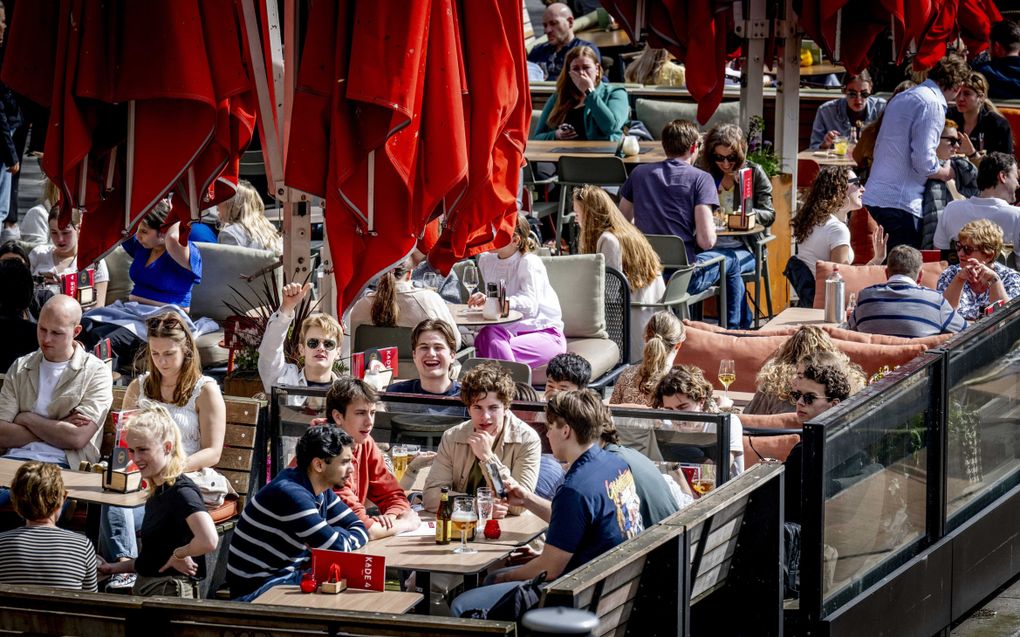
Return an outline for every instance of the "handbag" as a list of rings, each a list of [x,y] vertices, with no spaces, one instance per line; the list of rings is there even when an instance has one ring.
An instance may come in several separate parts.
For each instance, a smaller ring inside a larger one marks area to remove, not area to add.
[[[201,493],[203,501],[207,508],[217,508],[223,505],[224,501],[229,497],[235,499],[239,496],[230,482],[226,477],[212,469],[207,467],[197,471],[184,474],[195,483]]]
[[[473,609],[465,612],[460,616],[464,618],[485,619],[500,621],[519,621],[527,611],[537,606],[541,598],[541,586],[545,581],[547,575],[544,571],[533,579],[520,584],[506,593],[489,609]]]

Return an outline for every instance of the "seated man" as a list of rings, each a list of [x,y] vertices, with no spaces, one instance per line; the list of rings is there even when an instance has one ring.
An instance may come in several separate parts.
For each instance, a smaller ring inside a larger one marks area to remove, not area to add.
[[[81,460],[98,462],[103,423],[112,404],[112,376],[108,367],[73,339],[80,333],[81,308],[76,300],[66,295],[56,295],[47,302],[41,311],[37,328],[39,350],[19,358],[11,365],[0,393],[0,447],[6,448],[5,458],[49,462],[65,468],[77,469]],[[4,489],[0,494],[0,505],[10,503],[10,493]]]
[[[575,47],[583,45],[589,47],[594,51],[597,58],[601,61],[601,55],[598,48],[590,42],[576,37],[574,30],[574,15],[569,6],[563,3],[558,2],[549,5],[543,14],[543,28],[548,42],[534,46],[528,55],[528,61],[536,64],[543,70],[545,80],[554,82],[558,80],[560,75],[564,68],[566,54]]]
[[[569,466],[565,481],[551,502],[541,498],[514,480],[506,480],[506,486],[512,504],[521,505],[549,523],[545,547],[539,556],[522,565],[496,571],[486,580],[490,584],[459,595],[450,606],[454,618],[476,609],[489,609],[507,592],[543,572],[552,580],[585,564],[626,540],[636,536],[644,530],[640,509],[641,502],[635,489],[635,479],[624,460],[602,450],[598,443],[608,409],[593,390],[557,393],[546,405],[549,442],[557,459]]]
[[[939,292],[920,285],[922,260],[921,252],[912,247],[900,245],[889,252],[886,268],[887,282],[867,287],[859,292],[856,306],[848,320],[849,328],[860,332],[912,338],[959,332],[967,326],[966,321]]]
[[[1020,24],[1013,20],[1006,19],[994,24],[990,31],[990,61],[973,64],[974,71],[980,72],[987,78],[990,88],[988,97],[994,100],[1009,99],[1020,99]]]
[[[310,547],[343,551],[357,550],[368,542],[368,533],[359,518],[333,492],[333,485],[343,484],[352,472],[352,438],[337,427],[326,425],[309,427],[298,441],[296,449],[297,467],[285,469],[249,500],[236,527],[228,555],[227,578],[232,596],[239,601],[252,601],[274,586],[300,583],[302,572],[310,563]]]
[[[873,95],[873,84],[869,73],[865,69],[860,75],[844,74],[842,90],[844,97],[828,101],[819,106],[814,119],[810,141],[810,149],[828,149],[833,147],[836,139],[842,136],[849,140],[854,129],[859,133],[861,127],[875,120],[886,106],[886,100]]]
[[[391,383],[386,392],[417,394],[437,397],[457,397],[460,392],[460,383],[452,378],[452,372],[456,343],[455,327],[442,320],[429,318],[422,321],[414,328],[411,338],[413,361],[418,372],[419,378]],[[464,416],[464,409],[459,404],[448,406],[427,406],[422,409],[428,413]],[[394,407],[395,412],[407,411],[412,405],[402,403]]]
[[[723,256],[726,267],[727,304],[726,311],[728,326],[734,328],[740,326],[743,316],[745,288],[741,274],[741,265],[734,250],[714,251],[717,239],[713,212],[719,205],[718,193],[713,177],[708,173],[694,166],[701,143],[701,135],[694,122],[678,119],[667,124],[662,131],[662,146],[667,160],[636,166],[621,189],[619,210],[645,234],[674,235],[684,239],[688,264],[700,263],[718,256]],[[687,289],[692,294],[697,294],[718,283],[722,277],[720,263],[696,269]]]
[[[411,508],[403,489],[387,468],[383,454],[371,436],[378,398],[376,391],[362,380],[343,377],[332,386],[326,397],[326,412],[331,422],[338,426],[354,440],[352,455],[352,469],[347,479],[334,485],[338,496],[357,516],[365,526],[372,540],[419,528],[420,522],[418,516]],[[379,515],[369,516],[366,511],[367,501],[374,503],[380,511]]]
[[[546,401],[559,392],[586,389],[591,379],[591,367],[589,362],[580,355],[568,352],[553,357],[547,365],[544,396]]]
[[[948,252],[962,228],[971,221],[987,218],[1001,228],[1007,241],[1013,241],[1015,245],[1020,245],[1020,207],[1016,207],[1016,192],[1020,185],[1016,158],[1012,155],[993,151],[982,159],[977,174],[978,196],[949,202],[939,218],[933,241],[934,247]],[[951,264],[956,263],[955,254],[944,252],[942,258],[949,258]]]
[[[494,467],[504,481],[511,477],[530,491],[535,488],[539,472],[541,449],[540,435],[530,426],[519,419],[509,410],[516,388],[512,378],[507,370],[495,363],[484,363],[466,372],[461,383],[461,400],[468,408],[470,420],[446,430],[443,435],[424,489],[424,508],[429,511],[436,511],[439,505],[441,487],[448,487],[451,492],[474,495],[479,486],[493,488],[488,467]],[[494,518],[504,517],[508,511],[506,504],[497,502],[492,513]],[[510,508],[510,513],[517,514],[522,508]]]

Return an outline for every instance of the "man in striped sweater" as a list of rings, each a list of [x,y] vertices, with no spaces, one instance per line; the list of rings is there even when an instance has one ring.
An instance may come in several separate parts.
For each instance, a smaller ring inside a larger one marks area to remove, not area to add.
[[[900,245],[889,251],[886,268],[887,282],[860,290],[856,306],[848,320],[848,328],[861,332],[913,338],[959,332],[967,326],[966,321],[939,292],[919,285],[922,257],[919,251],[912,247]]]
[[[353,439],[341,429],[331,425],[309,427],[296,446],[297,466],[283,471],[248,502],[236,527],[229,551],[227,578],[232,597],[239,601],[252,601],[274,586],[299,583],[303,571],[308,565],[311,548],[352,551],[365,545],[369,538],[363,522],[334,494],[333,485],[344,484],[351,472]]]

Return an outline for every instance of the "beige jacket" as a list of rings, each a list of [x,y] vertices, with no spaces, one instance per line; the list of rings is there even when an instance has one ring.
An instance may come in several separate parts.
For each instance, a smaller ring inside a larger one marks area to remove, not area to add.
[[[76,411],[98,423],[96,433],[84,448],[65,450],[69,467],[76,470],[81,460],[97,462],[100,456],[100,446],[105,420],[113,401],[111,372],[105,364],[76,343],[70,363],[61,376],[53,392],[53,399],[48,407],[46,416],[51,419],[59,420]],[[43,354],[38,350],[16,360],[8,371],[0,392],[0,420],[13,422],[18,413],[34,411],[39,382],[39,367]]]
[[[426,481],[424,492],[424,508],[429,511],[436,511],[439,505],[441,487],[449,487],[451,492],[464,493],[472,466],[476,458],[467,441],[474,431],[470,420],[448,430],[444,433]],[[512,477],[526,489],[534,491],[538,479],[541,455],[541,444],[539,435],[534,429],[507,410],[501,437],[495,443],[493,451],[500,464],[501,477]],[[510,512],[516,515],[523,511],[523,507],[511,507]],[[487,472],[483,471],[487,483],[491,482]]]

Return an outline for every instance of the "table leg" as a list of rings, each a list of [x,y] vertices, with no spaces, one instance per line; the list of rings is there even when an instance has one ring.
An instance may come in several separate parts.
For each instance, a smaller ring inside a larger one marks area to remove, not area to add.
[[[464,575],[464,591],[470,590],[479,586],[479,576],[478,572],[477,573]]]
[[[431,609],[430,599],[431,595],[431,573],[426,571],[416,571],[416,587],[420,588],[423,595],[423,600],[416,605],[415,609],[415,613],[421,615],[431,615]]]
[[[84,505],[86,508],[86,536],[95,546],[97,553],[99,549],[100,517],[100,513],[101,505],[93,503],[88,503],[78,500],[78,506]]]

